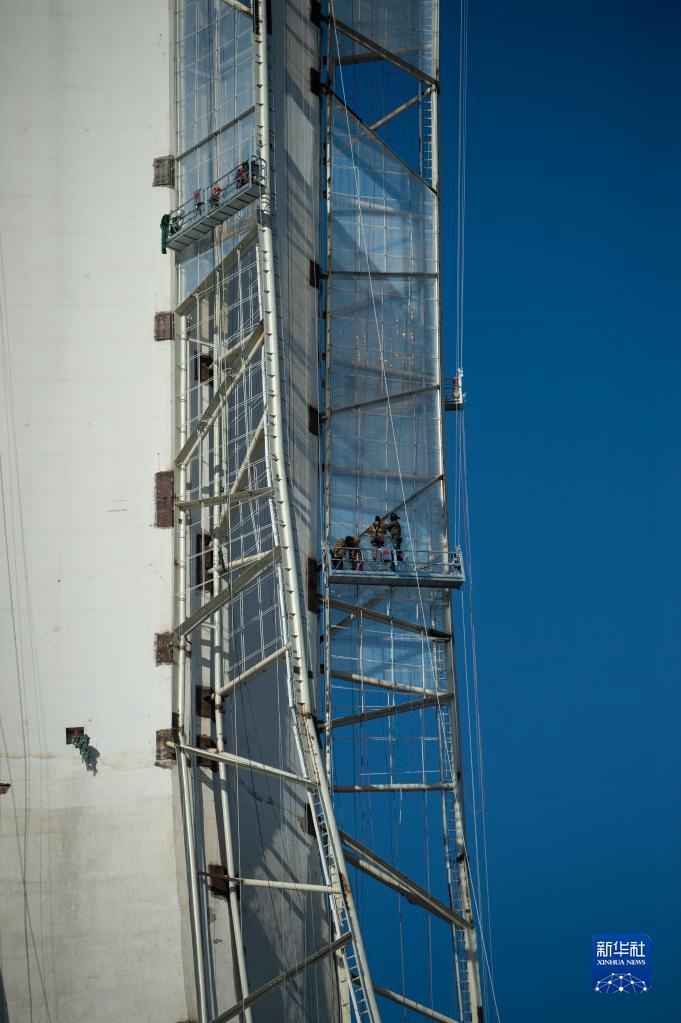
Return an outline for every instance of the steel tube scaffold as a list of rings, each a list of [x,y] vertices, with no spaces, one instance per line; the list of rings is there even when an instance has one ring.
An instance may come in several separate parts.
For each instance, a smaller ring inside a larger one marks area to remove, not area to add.
[[[461,552],[449,553],[443,417],[439,235],[439,13],[437,1],[417,0],[365,4],[358,0],[329,0],[324,53],[326,259],[322,267],[324,322],[323,364],[324,490],[324,730],[327,770],[332,778],[337,817],[353,822],[353,839],[366,855],[348,854],[350,864],[410,900],[419,891],[420,919],[409,909],[409,932],[405,933],[406,908],[367,888],[360,920],[377,985],[386,966],[374,920],[381,918],[381,932],[400,935],[392,953],[403,963],[399,982],[379,988],[382,996],[431,1018],[477,1022],[482,1006],[463,816],[461,757],[450,590],[465,585]],[[451,927],[454,986],[447,994],[432,976],[452,974],[437,956],[433,914]],[[426,947],[426,962],[413,970],[408,950]],[[407,881],[395,882],[404,861],[410,862]],[[415,858],[415,835],[423,836],[422,858]]]
[[[176,70],[178,105],[175,217],[177,300],[175,511],[175,667],[172,744],[178,764],[199,1019],[204,1023],[230,1019],[378,1023],[408,1009],[432,1019],[477,1023],[480,998],[464,829],[450,592],[465,585],[462,551],[448,542],[441,363],[437,116],[439,81],[436,0],[334,0],[310,15],[308,0],[275,5],[185,0],[177,6]]]

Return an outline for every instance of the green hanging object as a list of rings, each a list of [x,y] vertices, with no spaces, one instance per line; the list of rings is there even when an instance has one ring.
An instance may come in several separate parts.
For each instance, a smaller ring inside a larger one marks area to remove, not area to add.
[[[93,765],[92,760],[92,752],[90,748],[90,738],[86,733],[74,737],[73,744],[78,750],[85,765],[87,770],[91,769]]]
[[[170,214],[166,214],[162,216],[160,224],[161,230],[161,251],[163,255],[167,253],[166,245],[168,237],[170,221]]]

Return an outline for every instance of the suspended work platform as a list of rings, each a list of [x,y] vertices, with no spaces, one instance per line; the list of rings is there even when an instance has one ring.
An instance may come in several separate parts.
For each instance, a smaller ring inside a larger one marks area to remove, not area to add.
[[[171,212],[166,245],[169,249],[182,250],[208,234],[216,227],[261,196],[266,189],[266,163],[259,158],[251,157],[217,180],[211,186],[195,191],[192,198]]]
[[[461,549],[457,547],[453,552],[414,551],[410,549],[400,551],[387,547],[368,550],[359,547],[344,547],[344,554],[341,558],[339,548],[324,555],[330,584],[361,586],[371,585],[460,589],[466,583]]]
[[[444,403],[446,411],[463,411],[466,396],[463,390],[463,372],[460,368],[452,380],[449,388],[445,390]]]

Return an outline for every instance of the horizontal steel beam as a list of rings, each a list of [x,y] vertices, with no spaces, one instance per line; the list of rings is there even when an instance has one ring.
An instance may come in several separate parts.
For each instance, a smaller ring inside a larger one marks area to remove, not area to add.
[[[228,504],[230,508],[240,503],[257,499],[261,497],[267,497],[273,494],[273,487],[264,487],[244,491],[240,491],[233,493],[214,496],[207,496],[202,498],[190,500],[178,501],[176,506],[181,510],[189,510],[201,508],[208,508]]]
[[[379,612],[362,605],[353,605],[331,597],[328,604],[332,609],[343,611],[350,615],[357,617],[362,617],[401,629],[418,633],[434,639],[445,640],[451,639],[451,634]]]
[[[378,678],[357,673],[338,671],[331,669],[331,678],[360,683],[372,687],[383,689],[397,693],[419,695],[424,698],[429,697],[446,697],[450,695],[445,691],[430,690],[414,685],[394,682],[390,680]]]
[[[374,53],[354,54],[348,53],[340,56],[336,55],[335,64],[339,66],[357,65],[367,63],[374,63],[383,59],[378,55]]]
[[[367,271],[359,270],[344,270],[329,268],[327,271],[329,277],[369,278],[374,279],[396,278],[400,279],[419,278],[430,278],[434,279],[438,278],[438,273],[429,271],[379,271],[371,269]],[[368,307],[371,305],[370,300],[367,302],[359,303],[357,308]],[[380,364],[377,368],[383,373],[384,369]],[[393,367],[390,367],[389,372],[394,372]]]
[[[336,463],[329,466],[329,473],[334,473],[340,476],[348,476],[358,479],[368,479],[374,481],[396,480],[411,481],[424,485],[430,476],[422,473],[414,473],[400,472],[396,470],[392,471],[385,469],[369,469],[357,468],[356,466],[342,465]]]
[[[330,721],[328,726],[333,729],[383,718],[425,709],[438,704],[440,699],[438,695],[421,699],[370,710],[337,718]],[[328,727],[325,725],[320,727]]]
[[[385,371],[379,359],[373,363],[360,359],[342,358],[334,352],[333,359],[333,366],[363,372],[369,377],[373,376],[377,378],[376,383],[382,386],[386,375],[391,382],[403,380],[405,387],[423,385],[423,374],[407,369],[399,369],[395,367],[390,367],[389,372]],[[360,303],[352,310],[343,313],[339,318],[344,319],[354,318],[359,315],[365,310],[371,314],[370,304]]]
[[[370,598],[365,604],[353,606],[353,611],[348,615],[336,623],[331,624],[330,629],[330,633],[335,633],[341,630],[351,623],[356,614],[355,607],[365,610],[370,608],[385,598],[385,597],[379,594]],[[328,595],[328,590],[326,595]]]
[[[315,788],[315,783],[311,780],[287,771],[227,752],[220,752],[216,749],[206,749],[194,747],[184,744],[174,744],[176,748],[194,757],[225,763],[238,768],[243,768],[253,772],[281,779],[298,784],[310,789]]]
[[[355,29],[332,16],[332,22],[335,29],[341,32],[366,49],[411,75],[434,86],[438,84],[437,79],[428,74],[424,71],[372,40]]]
[[[285,646],[280,648],[249,669],[234,678],[216,690],[220,696],[230,695],[254,678],[265,672],[275,663],[287,653],[289,647]]]
[[[445,1015],[419,1003],[414,1000],[385,988],[374,985],[375,993],[387,999],[403,1006],[425,1017],[433,1020],[437,1023],[461,1023],[450,1016]]]
[[[209,1023],[224,1023],[238,1016],[242,1015],[244,1011],[261,998],[313,964],[323,958],[346,946],[352,939],[352,933],[348,932],[334,941],[328,944],[321,949],[282,973],[272,980],[261,986],[237,1003],[230,1009],[213,1018]]]
[[[427,386],[411,389],[405,391],[384,395],[380,397],[366,401],[358,402],[335,408],[331,408],[324,418],[341,413],[363,409],[371,406],[400,401],[404,399],[439,390],[440,384],[433,384]]]
[[[320,884],[313,884],[288,881],[279,881],[264,879],[245,878],[222,873],[206,871],[198,871],[199,875],[213,879],[224,880],[232,884],[247,887],[255,887],[329,894],[342,894],[341,886],[332,886]]]
[[[466,919],[388,862],[347,833],[341,832],[341,839],[346,848],[346,859],[359,869],[405,897],[410,902],[420,906],[439,918],[462,929],[472,926]]]
[[[224,570],[222,570],[222,574],[241,569],[247,566],[252,565],[260,561],[263,556],[260,554],[254,554],[225,563]]]
[[[337,786],[333,786],[333,791],[337,793],[409,792],[444,791],[453,791],[454,787],[452,783],[387,783],[383,784],[377,783],[376,784]]]

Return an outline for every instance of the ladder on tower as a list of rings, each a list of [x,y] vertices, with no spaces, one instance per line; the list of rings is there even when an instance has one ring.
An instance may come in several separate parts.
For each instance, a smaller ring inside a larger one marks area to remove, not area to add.
[[[450,695],[447,691],[448,670],[446,660],[447,654],[443,644],[434,644],[435,687],[444,694],[439,704],[439,727],[441,738],[441,777],[449,786],[442,793],[445,856],[451,907],[461,916],[467,919],[470,915],[470,906],[464,901],[460,874],[467,869],[465,850],[461,848],[459,838],[461,827],[457,805],[457,782],[455,760],[455,749],[451,713]],[[466,946],[466,933],[461,929],[453,927],[453,939],[455,954],[456,983],[462,1023],[470,1023],[473,1011],[468,970],[468,956]]]
[[[346,934],[351,931],[345,899],[343,895],[343,887],[348,882],[341,877],[330,840],[326,823],[324,807],[317,787],[311,795],[314,819],[320,847],[323,855],[323,863],[329,884],[332,890],[333,916],[339,935]],[[365,983],[352,939],[344,948],[344,960],[348,975],[350,996],[358,1023],[372,1023],[373,1018],[365,993]]]

